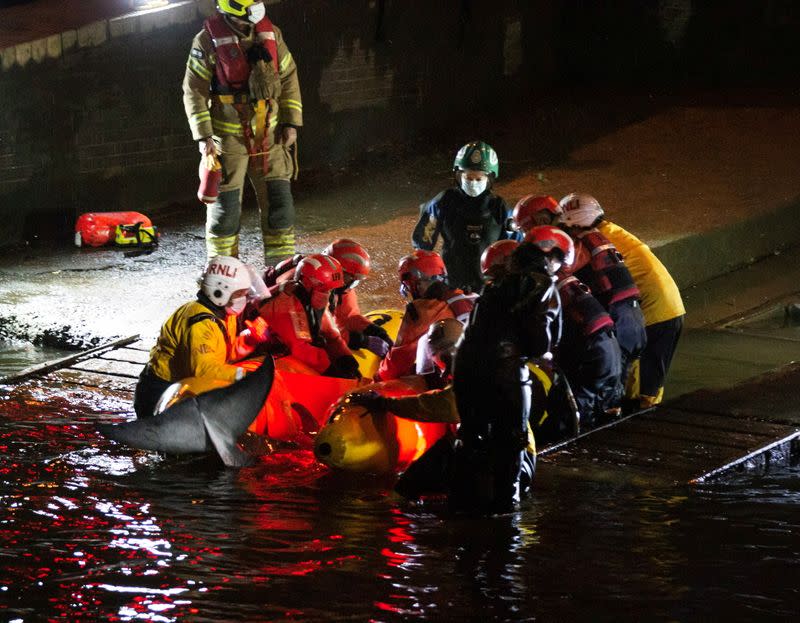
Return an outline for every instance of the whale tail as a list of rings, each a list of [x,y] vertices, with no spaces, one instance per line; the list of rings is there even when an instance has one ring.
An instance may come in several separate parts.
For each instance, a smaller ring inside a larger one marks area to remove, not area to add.
[[[252,457],[239,448],[237,441],[257,416],[268,396],[274,380],[275,368],[273,359],[268,355],[259,368],[234,384],[183,400],[156,416],[115,425],[107,424],[97,424],[98,431],[108,438],[136,448],[160,451],[173,454],[202,453],[215,451],[226,466],[239,467],[252,463]]]

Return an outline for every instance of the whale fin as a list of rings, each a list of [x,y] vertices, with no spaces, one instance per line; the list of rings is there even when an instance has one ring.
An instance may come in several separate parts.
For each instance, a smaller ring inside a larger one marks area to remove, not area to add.
[[[268,355],[259,368],[234,384],[181,401],[156,416],[116,425],[100,424],[96,427],[106,437],[137,448],[155,450],[173,454],[202,453],[214,450],[227,466],[239,467],[251,463],[250,457],[238,448],[237,441],[256,417],[266,400],[272,386],[275,370],[273,359]]]

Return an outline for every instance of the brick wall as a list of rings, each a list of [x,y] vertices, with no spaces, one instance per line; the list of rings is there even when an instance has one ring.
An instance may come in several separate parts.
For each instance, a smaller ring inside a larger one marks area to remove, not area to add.
[[[542,85],[561,82],[649,83],[669,75],[698,73],[696,59],[709,53],[702,47],[703,33],[718,23],[739,25],[746,1],[727,3],[719,10],[697,9],[691,0],[646,3],[630,0],[611,5],[565,0],[495,0],[490,7],[476,0],[351,0],[336,2],[318,0],[270,0],[268,8],[298,62],[306,120],[301,136],[301,157],[304,168],[340,163],[365,151],[412,138],[435,128],[440,134],[481,112],[488,117],[528,103]],[[61,237],[67,240],[77,213],[94,210],[157,209],[174,201],[193,203],[198,155],[189,134],[181,103],[180,86],[189,45],[211,1],[184,1],[169,11],[90,24],[84,28],[0,51],[0,246],[20,237]],[[790,33],[798,12],[785,3],[773,2],[769,11],[743,16],[761,26],[761,41],[770,33]],[[747,62],[754,72],[761,71],[768,59],[778,56],[796,70],[797,52],[787,55],[780,37],[767,48],[769,55]],[[732,43],[713,52],[714,63],[723,67],[727,51],[739,49]]]

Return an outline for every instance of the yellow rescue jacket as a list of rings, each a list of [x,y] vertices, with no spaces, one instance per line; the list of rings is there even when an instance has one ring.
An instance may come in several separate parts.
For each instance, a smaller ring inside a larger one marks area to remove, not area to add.
[[[252,107],[247,93],[232,95],[214,93],[214,77],[216,61],[216,52],[209,33],[204,29],[195,36],[187,62],[183,83],[183,100],[185,110],[194,140],[201,140],[213,135],[219,137],[230,135],[245,138],[239,114],[234,105],[242,100]],[[270,97],[269,118],[266,122],[268,128],[275,128],[279,123],[302,127],[302,104],[296,64],[283,39],[280,29],[273,26],[277,48],[278,80],[269,84]],[[256,29],[252,27],[249,36],[239,37],[239,42],[244,53],[253,45],[258,45]],[[255,130],[256,108],[252,108],[251,118]]]
[[[198,301],[193,301],[183,305],[172,314],[162,327],[156,344],[151,351],[149,364],[153,372],[160,378],[171,383],[188,377],[201,376],[209,376],[216,379],[233,382],[242,374],[239,368],[228,363],[236,358],[237,350],[237,317],[231,314],[223,320],[214,315],[210,309]]]
[[[647,326],[673,319],[685,314],[685,308],[677,285],[663,264],[644,242],[621,227],[604,219],[597,227],[615,246],[623,256],[626,265],[640,291],[642,312]]]

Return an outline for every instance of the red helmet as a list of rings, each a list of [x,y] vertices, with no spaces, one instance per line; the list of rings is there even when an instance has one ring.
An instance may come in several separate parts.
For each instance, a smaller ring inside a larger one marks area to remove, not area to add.
[[[353,240],[341,238],[335,240],[331,243],[323,250],[323,254],[330,256],[338,260],[341,265],[344,272],[353,276],[355,280],[363,280],[369,275],[370,269],[370,258],[365,248]]]
[[[556,199],[550,196],[544,195],[539,196],[533,195],[529,195],[520,199],[514,207],[512,215],[512,219],[518,230],[525,232],[537,225],[551,225],[563,212],[563,211]],[[539,215],[540,212],[545,212],[545,215]]]
[[[496,241],[485,249],[480,259],[480,265],[482,273],[486,276],[490,276],[493,271],[504,266],[508,258],[511,254],[519,245],[517,241],[508,239]]]
[[[567,267],[571,266],[575,258],[575,247],[572,238],[562,230],[556,227],[550,226],[536,226],[529,230],[525,236],[524,243],[530,243],[540,248],[545,254],[549,254],[557,250],[561,256],[562,267]]]
[[[401,284],[401,293],[415,297],[424,294],[418,290],[420,280],[445,281],[447,277],[445,265],[440,255],[433,251],[418,249],[399,260],[398,271]]]
[[[335,258],[324,254],[311,254],[304,257],[296,267],[294,278],[310,293],[316,292],[328,292],[344,285],[342,266]]]

